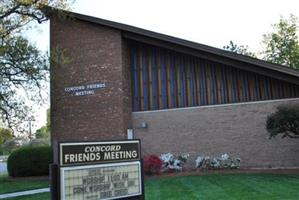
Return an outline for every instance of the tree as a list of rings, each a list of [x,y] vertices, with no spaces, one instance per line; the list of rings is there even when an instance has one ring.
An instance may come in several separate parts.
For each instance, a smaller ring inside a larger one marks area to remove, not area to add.
[[[49,129],[48,131],[47,126],[42,126],[42,127],[36,130],[35,135],[37,139],[48,138],[49,138]]]
[[[29,110],[26,105],[26,101],[31,100],[37,101],[41,100],[41,91],[43,81],[47,79],[48,73],[48,58],[27,40],[23,35],[25,28],[31,28],[32,23],[35,22],[41,23],[47,20],[47,18],[41,10],[46,6],[50,6],[62,8],[66,8],[68,4],[65,0],[1,0],[0,5],[0,80],[1,87],[0,92],[0,118],[10,127],[17,128],[21,121],[28,117]]]
[[[271,62],[288,66],[292,68],[299,69],[299,43],[297,29],[297,19],[294,15],[290,15],[290,18],[288,19],[281,18],[279,22],[272,27],[276,30],[272,33],[266,34],[264,36],[263,42],[267,48],[264,52],[264,59]]]
[[[240,54],[253,57],[256,57],[255,53],[251,52],[248,50],[248,46],[240,45],[235,44],[232,40],[231,42],[230,40],[229,45],[223,46],[223,50],[224,48],[225,50]]]
[[[13,138],[12,131],[8,129],[4,128],[0,128],[0,145],[4,144],[6,141]]]
[[[266,128],[267,130],[270,134],[270,138],[273,138],[279,135],[283,138],[287,137],[290,138],[299,138],[299,105],[295,105],[297,106],[284,106],[278,107],[278,111],[268,116],[266,124]]]
[[[47,18],[43,12],[43,10],[46,6],[50,6],[55,8],[59,8],[68,9],[68,4],[67,0],[1,0],[0,5],[0,20],[1,24],[0,31],[0,35],[2,39],[10,35],[14,34],[26,25],[33,21],[38,21],[36,22],[41,23],[47,20]]]
[[[48,109],[47,112],[47,121],[46,125],[43,126],[36,130],[35,135],[37,139],[49,139],[50,137],[50,109]]]

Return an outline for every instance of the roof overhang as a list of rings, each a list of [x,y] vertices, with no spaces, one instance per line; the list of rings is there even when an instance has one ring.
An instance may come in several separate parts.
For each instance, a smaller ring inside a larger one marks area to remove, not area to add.
[[[109,27],[115,29],[121,30],[122,32],[123,38],[140,42],[157,46],[192,55],[205,59],[231,66],[271,77],[279,79],[284,81],[293,83],[299,85],[299,71],[285,66],[272,63],[266,61],[243,55],[212,47],[171,36],[163,34],[128,25],[107,20],[94,17],[72,12],[55,9],[48,7],[45,9],[45,13],[49,16],[60,14],[76,19],[87,22]]]

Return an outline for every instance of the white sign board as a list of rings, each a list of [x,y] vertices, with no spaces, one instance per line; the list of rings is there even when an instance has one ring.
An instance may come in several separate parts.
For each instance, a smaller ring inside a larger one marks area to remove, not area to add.
[[[61,191],[61,200],[86,200],[119,199],[132,196],[141,195],[142,191],[141,176],[140,177],[141,168],[139,160],[134,162],[128,162],[109,164],[93,165],[70,167],[64,167],[60,168],[61,178]]]

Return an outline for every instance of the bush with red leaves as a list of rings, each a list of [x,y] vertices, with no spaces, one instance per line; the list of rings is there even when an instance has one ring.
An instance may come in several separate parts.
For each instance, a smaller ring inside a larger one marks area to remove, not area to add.
[[[162,166],[162,160],[156,155],[148,155],[144,157],[144,165],[143,163],[144,172],[149,175],[158,174],[161,172]]]

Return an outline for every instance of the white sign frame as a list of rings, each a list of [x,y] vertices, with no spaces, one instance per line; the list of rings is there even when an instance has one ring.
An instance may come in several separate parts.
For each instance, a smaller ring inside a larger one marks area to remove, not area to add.
[[[136,164],[138,165],[139,173],[139,193],[135,193],[133,194],[116,197],[107,198],[104,200],[119,199],[141,195],[143,194],[142,187],[142,179],[141,166],[140,161],[135,161],[133,162],[127,162],[117,163],[103,164],[91,165],[67,167],[61,167],[60,170],[60,191],[61,197],[60,195],[61,200],[65,200],[64,181],[64,172],[68,170],[82,169],[95,168],[107,167],[116,166],[137,165]]]

